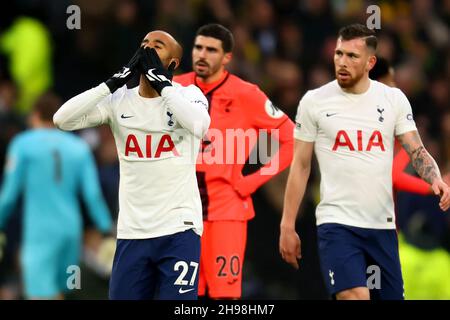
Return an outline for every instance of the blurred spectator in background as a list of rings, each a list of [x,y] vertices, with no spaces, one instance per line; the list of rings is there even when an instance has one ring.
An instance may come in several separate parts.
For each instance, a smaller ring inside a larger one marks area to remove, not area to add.
[[[0,17],[0,53],[4,54],[8,59],[11,76],[18,89],[18,99],[15,107],[23,114],[29,112],[35,100],[46,90],[51,86],[52,82],[51,53],[51,36],[47,28],[42,22],[35,18],[23,15],[18,15],[17,6],[13,3],[8,10],[2,10]]]
[[[391,87],[395,87],[396,86],[395,81],[395,77],[394,70],[390,62],[385,58],[378,55],[377,56],[377,60],[375,66],[371,69],[369,73],[369,77],[374,80],[378,81],[387,85]]]
[[[33,299],[49,299],[62,298],[67,291],[68,266],[79,266],[82,240],[82,221],[77,196],[80,191],[85,201],[92,219],[100,231],[107,233],[111,231],[111,219],[99,187],[95,163],[88,147],[82,140],[71,134],[61,132],[53,128],[53,115],[60,106],[60,99],[52,93],[46,93],[37,100],[30,116],[30,124],[33,129],[15,137],[9,146],[3,183],[0,193],[0,231],[4,228],[9,215],[12,211],[20,194],[24,194],[25,211],[23,221],[23,234],[21,256],[21,267],[23,275],[25,297]]]
[[[0,299],[14,299],[20,297],[19,279],[19,273],[17,260],[17,251],[20,245],[21,231],[21,220],[22,216],[19,214],[21,207],[15,208],[9,223],[5,226],[3,241],[0,238],[0,249],[2,252],[0,259]],[[8,145],[15,135],[25,129],[25,124],[22,118],[14,108],[17,100],[17,89],[13,81],[6,76],[7,71],[0,66],[0,159],[0,168],[4,168],[4,163]],[[0,181],[2,181],[4,172],[1,169],[0,176]]]
[[[18,114],[14,108],[17,100],[17,88],[12,80],[4,78],[0,78],[0,165],[2,168],[5,159],[7,146],[12,138],[21,131],[25,129],[25,124],[22,117]],[[2,176],[2,172],[0,172],[0,180]]]

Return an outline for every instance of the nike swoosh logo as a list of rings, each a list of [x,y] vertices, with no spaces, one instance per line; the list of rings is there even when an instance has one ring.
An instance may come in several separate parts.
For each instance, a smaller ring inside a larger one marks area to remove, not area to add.
[[[122,119],[125,119],[130,118],[135,116],[125,116],[123,113],[121,116]]]
[[[148,70],[148,74],[151,78],[151,81],[154,80],[161,82],[167,81],[170,82],[170,80],[163,75],[162,74],[160,75],[154,74],[154,72],[153,71],[157,69],[155,68],[151,68],[153,69]]]
[[[185,290],[182,289],[184,288],[180,288],[179,291],[180,294],[183,294],[191,291],[195,289],[193,288]]]
[[[338,114],[336,113],[329,113],[331,114],[327,113],[326,116],[328,117]]]

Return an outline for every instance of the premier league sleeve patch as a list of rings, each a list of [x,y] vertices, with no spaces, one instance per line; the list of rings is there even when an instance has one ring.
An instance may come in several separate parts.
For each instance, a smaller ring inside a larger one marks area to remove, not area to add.
[[[269,100],[267,100],[265,104],[265,110],[268,115],[272,118],[277,119],[281,118],[284,114],[284,113]]]

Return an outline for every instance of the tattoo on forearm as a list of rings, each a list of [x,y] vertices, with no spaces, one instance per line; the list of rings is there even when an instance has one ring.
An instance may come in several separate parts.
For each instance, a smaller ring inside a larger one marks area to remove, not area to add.
[[[414,168],[421,178],[431,184],[433,183],[434,179],[440,177],[440,173],[437,164],[431,156],[422,145],[416,149],[410,152],[412,164]]]
[[[423,145],[420,137],[418,132],[413,132],[408,134],[400,136],[399,139],[403,147],[409,155],[413,166],[416,171],[422,179],[431,184],[432,184],[435,179],[441,177],[439,169],[435,161],[428,152]]]

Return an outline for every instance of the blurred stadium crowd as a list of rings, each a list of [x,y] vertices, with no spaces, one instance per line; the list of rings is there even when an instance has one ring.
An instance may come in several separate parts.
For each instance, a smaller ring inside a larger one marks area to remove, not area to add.
[[[196,29],[204,23],[218,22],[230,28],[235,35],[236,45],[230,71],[260,86],[278,107],[294,119],[298,102],[304,93],[334,79],[332,60],[337,30],[344,24],[367,21],[367,5],[376,4],[381,8],[381,25],[378,55],[387,58],[395,66],[397,86],[407,95],[412,105],[416,122],[425,145],[445,173],[450,171],[450,96],[449,91],[450,69],[450,1],[417,0],[413,1],[313,0],[298,1],[294,0],[102,0],[90,1],[16,0],[0,12],[0,163],[3,167],[7,145],[16,134],[27,128],[26,117],[36,99],[50,89],[65,100],[105,80],[132,55],[148,30],[159,29],[170,32],[185,48],[180,72],[192,70],[190,54]],[[318,200],[318,169],[310,181],[307,203],[303,207],[298,229],[302,238],[303,256],[299,271],[295,271],[282,261],[278,252],[279,223],[285,186],[286,172],[271,181],[254,194],[256,217],[249,225],[246,266],[244,272],[243,297],[254,299],[321,299],[326,297],[325,288],[320,275],[316,245],[314,207]],[[400,247],[405,281],[406,299],[450,299],[450,215],[440,212],[435,197],[398,193],[397,198],[397,211],[401,242]],[[102,190],[115,220],[119,206],[117,200],[119,169],[114,140],[107,126],[78,132],[91,146],[96,158]],[[73,293],[73,299],[107,298],[107,280],[89,260],[89,249],[97,244],[100,238],[90,228],[91,222],[85,218],[86,230],[82,290]],[[0,265],[1,298],[20,298],[20,277],[15,262],[8,266]],[[14,253],[20,240],[20,207],[8,223],[8,249]],[[81,30],[69,30],[66,25],[69,15],[66,10],[72,3],[81,7]]]

